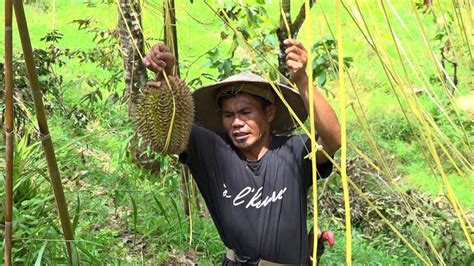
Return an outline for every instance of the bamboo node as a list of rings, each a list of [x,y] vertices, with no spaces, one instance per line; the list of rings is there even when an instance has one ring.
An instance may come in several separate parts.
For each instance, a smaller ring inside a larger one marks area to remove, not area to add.
[[[323,146],[319,144],[316,143],[315,150],[318,151],[322,151],[323,150]]]
[[[304,159],[308,159],[312,160],[314,157],[316,153],[316,152],[323,151],[323,146],[319,144],[316,143],[314,150],[306,155],[304,158]]]
[[[49,134],[45,134],[47,135],[42,135],[41,139],[42,141],[51,140],[51,135]]]
[[[6,130],[4,131],[7,138],[9,138],[14,136],[13,130],[10,132],[9,132]]]

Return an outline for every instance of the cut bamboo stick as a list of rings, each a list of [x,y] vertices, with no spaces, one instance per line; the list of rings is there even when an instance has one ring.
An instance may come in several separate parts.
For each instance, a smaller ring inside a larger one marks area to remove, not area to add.
[[[12,223],[13,216],[12,212],[13,206],[13,150],[14,146],[13,123],[13,81],[12,58],[13,54],[12,41],[12,4],[11,0],[6,0],[5,3],[5,129],[6,141],[5,164],[5,231],[4,254],[4,265],[12,265],[12,236],[13,232]]]
[[[13,0],[14,8],[21,42],[24,55],[31,92],[34,103],[35,109],[45,155],[51,183],[54,192],[57,208],[61,223],[69,257],[70,262],[73,263],[73,252],[72,248],[73,232],[68,212],[67,205],[63,189],[55,155],[52,140],[49,131],[42,98],[42,93],[40,89],[37,73],[35,67],[33,54],[22,0]]]

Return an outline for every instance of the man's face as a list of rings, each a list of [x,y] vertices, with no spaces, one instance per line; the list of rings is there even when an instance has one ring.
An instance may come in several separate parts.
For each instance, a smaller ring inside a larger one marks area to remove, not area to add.
[[[224,128],[234,145],[240,150],[246,152],[259,151],[270,137],[270,123],[274,118],[276,109],[274,105],[267,106],[266,110],[262,110],[262,106],[259,100],[247,93],[239,93],[234,97],[222,100],[222,120]]]

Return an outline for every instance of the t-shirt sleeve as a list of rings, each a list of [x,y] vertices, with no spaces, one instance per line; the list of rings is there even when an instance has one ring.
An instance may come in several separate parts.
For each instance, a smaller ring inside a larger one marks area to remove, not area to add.
[[[179,155],[179,159],[181,163],[189,165],[196,161],[200,161],[199,151],[200,153],[200,146],[204,143],[210,143],[212,138],[212,132],[198,125],[193,124],[187,146],[187,148],[184,152]]]
[[[304,135],[304,144],[301,155],[302,161],[302,170],[303,174],[304,182],[308,189],[312,184],[312,168],[311,161],[308,155],[311,151],[311,139]],[[317,180],[327,178],[332,172],[333,166],[332,162],[328,160],[327,162],[321,163],[317,163]],[[319,138],[319,136],[316,137]]]
[[[222,142],[222,138],[216,133],[210,130],[200,126],[196,124],[193,124],[188,143],[186,151],[185,151],[179,155],[179,161],[184,164],[188,165],[193,173],[194,178],[204,178],[207,176],[207,172],[206,165],[210,162],[214,162],[216,158],[212,157],[215,156],[214,148]],[[198,176],[194,175],[199,172],[201,174]]]

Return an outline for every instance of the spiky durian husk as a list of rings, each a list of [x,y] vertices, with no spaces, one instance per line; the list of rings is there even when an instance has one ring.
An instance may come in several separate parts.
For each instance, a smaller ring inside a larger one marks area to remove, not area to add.
[[[176,77],[168,76],[170,87],[168,87],[168,83],[163,79],[159,81],[149,82],[142,91],[138,101],[134,115],[138,131],[146,142],[150,145],[152,149],[160,153],[167,154],[181,154],[186,148],[194,117],[194,104],[192,96],[186,84]],[[171,127],[171,133],[168,147],[166,147],[166,141]],[[175,113],[173,123],[173,113]]]

